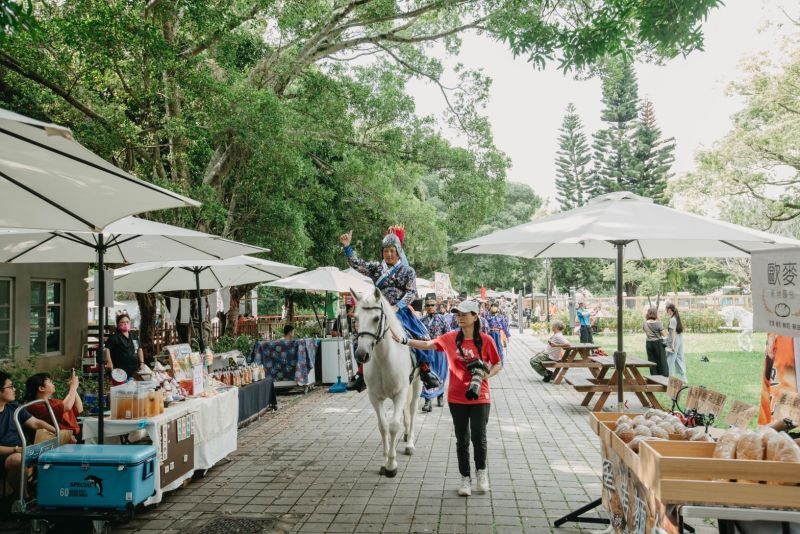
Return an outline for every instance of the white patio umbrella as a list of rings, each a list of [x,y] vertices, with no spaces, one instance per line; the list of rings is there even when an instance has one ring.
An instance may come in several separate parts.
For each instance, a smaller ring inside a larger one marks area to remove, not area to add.
[[[334,267],[321,267],[314,270],[305,272],[265,284],[271,287],[281,287],[286,289],[303,290],[311,292],[326,292],[349,293],[351,289],[360,292],[365,292],[374,290],[374,284],[365,277],[358,277]]]
[[[346,270],[340,270],[335,267],[321,267],[314,270],[305,272],[280,280],[268,283],[267,286],[296,290],[303,290],[309,292],[325,292],[327,301],[327,292],[348,293],[352,290],[365,293],[373,290],[375,286],[371,279],[357,272],[352,274]]]
[[[233,286],[272,281],[294,274],[302,270],[300,267],[247,256],[239,256],[222,260],[147,262],[127,266],[114,271],[114,291],[125,291],[149,293],[154,292],[194,290],[197,303],[197,310],[201,309],[201,299],[200,290],[205,289],[219,289]],[[205,349],[202,331],[200,327],[199,340],[201,350]],[[86,280],[93,281],[93,276]]]
[[[800,241],[688,213],[653,203],[651,199],[638,196],[629,192],[617,192],[597,197],[584,206],[454,245],[457,252],[473,254],[493,254],[532,258],[576,257],[581,258],[616,258],[617,320],[617,352],[613,355],[620,377],[625,364],[622,330],[622,290],[623,256],[629,259],[675,258],[692,257],[742,257],[756,251],[800,247]],[[622,379],[618,383],[618,404],[622,404]]]
[[[149,211],[186,206],[197,207],[200,203],[135,177],[109,163],[74,140],[68,128],[35,120],[0,108],[0,227],[55,229],[67,231],[100,231],[112,222],[128,215]]]
[[[180,258],[191,260],[222,259],[228,257],[267,251],[263,248],[244,244],[208,234],[133,217],[127,217],[109,225],[99,233],[54,231],[27,229],[0,229],[0,262],[27,263],[70,262],[90,263],[97,260],[99,273],[104,270],[104,262],[125,263],[140,261],[156,261]],[[101,310],[98,320],[100,335],[98,356],[102,365],[104,342],[102,333],[104,328],[104,312]],[[102,404],[103,372],[98,374],[98,397]],[[99,410],[98,433],[102,442],[103,430],[103,410]],[[99,295],[105,294],[104,276],[98,278]]]

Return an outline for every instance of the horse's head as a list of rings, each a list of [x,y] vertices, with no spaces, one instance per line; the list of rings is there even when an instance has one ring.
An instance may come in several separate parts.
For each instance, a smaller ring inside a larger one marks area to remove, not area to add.
[[[356,316],[358,323],[358,346],[355,354],[356,360],[359,364],[367,363],[371,356],[377,344],[381,342],[386,338],[389,328],[387,312],[383,304],[382,296],[379,289],[375,288],[374,293],[361,296],[351,289],[352,294],[356,301]]]

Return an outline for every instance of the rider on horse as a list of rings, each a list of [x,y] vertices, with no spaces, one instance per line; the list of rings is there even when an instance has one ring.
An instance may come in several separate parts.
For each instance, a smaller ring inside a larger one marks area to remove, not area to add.
[[[403,227],[390,227],[382,242],[383,262],[374,261],[368,262],[357,257],[351,245],[352,231],[340,236],[340,241],[344,249],[344,253],[351,267],[373,280],[376,286],[392,306],[409,337],[415,339],[429,339],[428,331],[410,308],[411,303],[417,298],[416,283],[416,275],[414,269],[409,265],[403,250],[404,232]],[[415,367],[419,367],[421,380],[426,389],[437,389],[440,384],[440,378],[430,369],[431,357],[430,352],[414,349],[411,355],[417,359]],[[363,377],[363,371],[360,366],[358,372],[348,385],[348,389],[362,391],[366,387]]]

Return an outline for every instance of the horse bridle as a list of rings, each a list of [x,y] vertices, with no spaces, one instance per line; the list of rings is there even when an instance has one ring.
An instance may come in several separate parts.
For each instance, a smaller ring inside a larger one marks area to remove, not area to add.
[[[375,341],[376,344],[381,342],[390,328],[386,319],[386,314],[382,306],[375,306],[371,307],[362,307],[363,310],[380,310],[381,313],[377,330],[380,334],[376,334],[372,332],[364,331],[359,331],[356,337],[358,339],[364,336],[372,337]]]

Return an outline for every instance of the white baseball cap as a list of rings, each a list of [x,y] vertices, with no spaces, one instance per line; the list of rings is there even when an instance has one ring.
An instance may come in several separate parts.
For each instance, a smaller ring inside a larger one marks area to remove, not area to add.
[[[471,312],[477,315],[479,312],[479,306],[477,302],[473,300],[465,300],[453,308],[453,310],[463,313]]]

